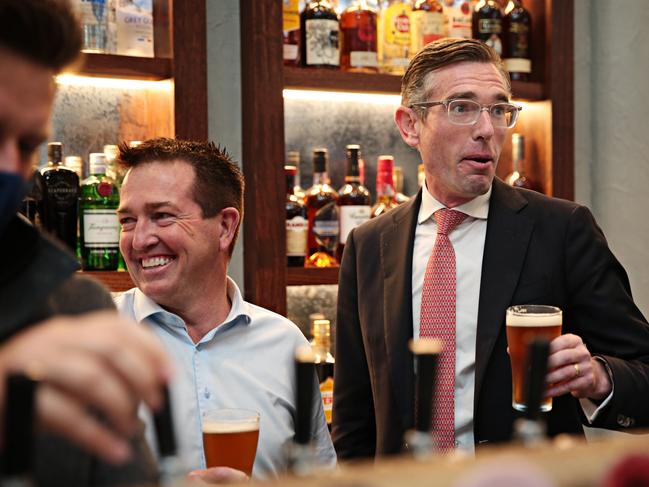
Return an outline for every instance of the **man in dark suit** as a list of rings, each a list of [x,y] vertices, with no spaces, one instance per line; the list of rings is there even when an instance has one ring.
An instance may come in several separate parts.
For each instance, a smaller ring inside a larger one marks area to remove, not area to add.
[[[405,143],[419,150],[426,172],[426,183],[415,199],[355,229],[348,238],[340,271],[336,349],[337,353],[332,436],[340,459],[374,456],[404,452],[403,433],[413,425],[414,365],[407,346],[409,339],[420,337],[436,307],[429,305],[426,288],[436,275],[426,273],[431,251],[442,234],[442,212],[461,213],[460,223],[447,234],[453,249],[453,293],[445,298],[454,322],[451,338],[444,345],[451,353],[450,430],[450,447],[472,451],[475,445],[509,440],[516,414],[511,405],[511,374],[505,329],[505,309],[516,304],[548,304],[563,309],[563,335],[551,341],[547,393],[554,398],[553,410],[547,415],[548,433],[582,432],[581,423],[610,429],[649,425],[649,325],[633,302],[627,275],[608,247],[605,238],[588,209],[574,203],[507,186],[494,176],[502,146],[521,109],[509,102],[511,91],[509,76],[497,54],[475,40],[444,39],[428,45],[413,58],[402,82],[402,103],[394,117]]]

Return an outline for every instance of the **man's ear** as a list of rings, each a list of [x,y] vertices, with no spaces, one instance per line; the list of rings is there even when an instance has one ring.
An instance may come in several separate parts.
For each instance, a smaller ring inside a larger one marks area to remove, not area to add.
[[[235,208],[231,207],[227,207],[220,211],[220,226],[219,247],[221,251],[228,252],[232,241],[233,241],[241,217],[239,211]]]
[[[395,122],[404,141],[411,147],[416,148],[419,144],[419,139],[418,128],[421,121],[413,110],[403,106],[399,106],[396,111],[395,116]]]

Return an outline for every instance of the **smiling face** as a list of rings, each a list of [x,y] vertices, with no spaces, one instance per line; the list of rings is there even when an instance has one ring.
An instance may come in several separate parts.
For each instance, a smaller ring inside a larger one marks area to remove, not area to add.
[[[194,169],[189,163],[182,161],[143,163],[130,169],[124,181],[121,192],[118,213],[122,228],[120,248],[134,283],[142,292],[162,306],[173,309],[181,309],[196,300],[196,290],[200,288],[202,296],[210,292],[211,286],[225,279],[230,239],[223,239],[221,212],[212,218],[204,218],[201,208],[192,197],[195,175]]]
[[[468,126],[453,125],[448,119],[445,106],[436,106],[427,109],[423,119],[418,118],[413,111],[405,107],[400,107],[396,117],[405,141],[410,145],[418,148],[425,167],[427,188],[435,198],[449,207],[455,207],[487,192],[491,185],[507,132],[505,128],[494,128],[488,111],[482,111],[476,125]],[[460,98],[473,100],[485,105],[509,100],[509,91],[499,71],[492,63],[472,62],[461,62],[434,71],[430,75],[433,87],[429,101],[437,101]],[[404,120],[410,120],[409,128],[403,125]]]

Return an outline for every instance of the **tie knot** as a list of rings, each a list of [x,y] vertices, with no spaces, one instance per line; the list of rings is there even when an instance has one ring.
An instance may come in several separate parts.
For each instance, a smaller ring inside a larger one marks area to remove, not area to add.
[[[440,234],[447,235],[465,219],[469,215],[458,211],[446,208],[442,208],[434,213],[437,224],[437,233]]]

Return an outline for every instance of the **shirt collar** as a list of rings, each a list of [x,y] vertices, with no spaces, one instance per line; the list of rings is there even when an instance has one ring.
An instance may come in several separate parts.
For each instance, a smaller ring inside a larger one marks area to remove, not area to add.
[[[177,315],[166,310],[153,300],[147,296],[138,288],[136,288],[134,299],[134,316],[137,322],[142,322],[148,318],[155,322],[160,322],[174,326],[186,327],[183,319]],[[222,323],[215,325],[215,328],[225,325],[233,324],[240,321],[249,325],[252,319],[248,303],[243,300],[240,290],[234,281],[228,275],[227,280],[227,294],[231,304],[230,312]]]
[[[466,214],[475,219],[487,219],[488,215],[490,198],[492,190],[492,185],[485,194],[478,196],[463,204],[453,208],[453,209]],[[422,188],[422,202],[419,211],[417,223],[421,224],[429,220],[436,211],[446,207],[433,197],[428,190],[425,184]]]

